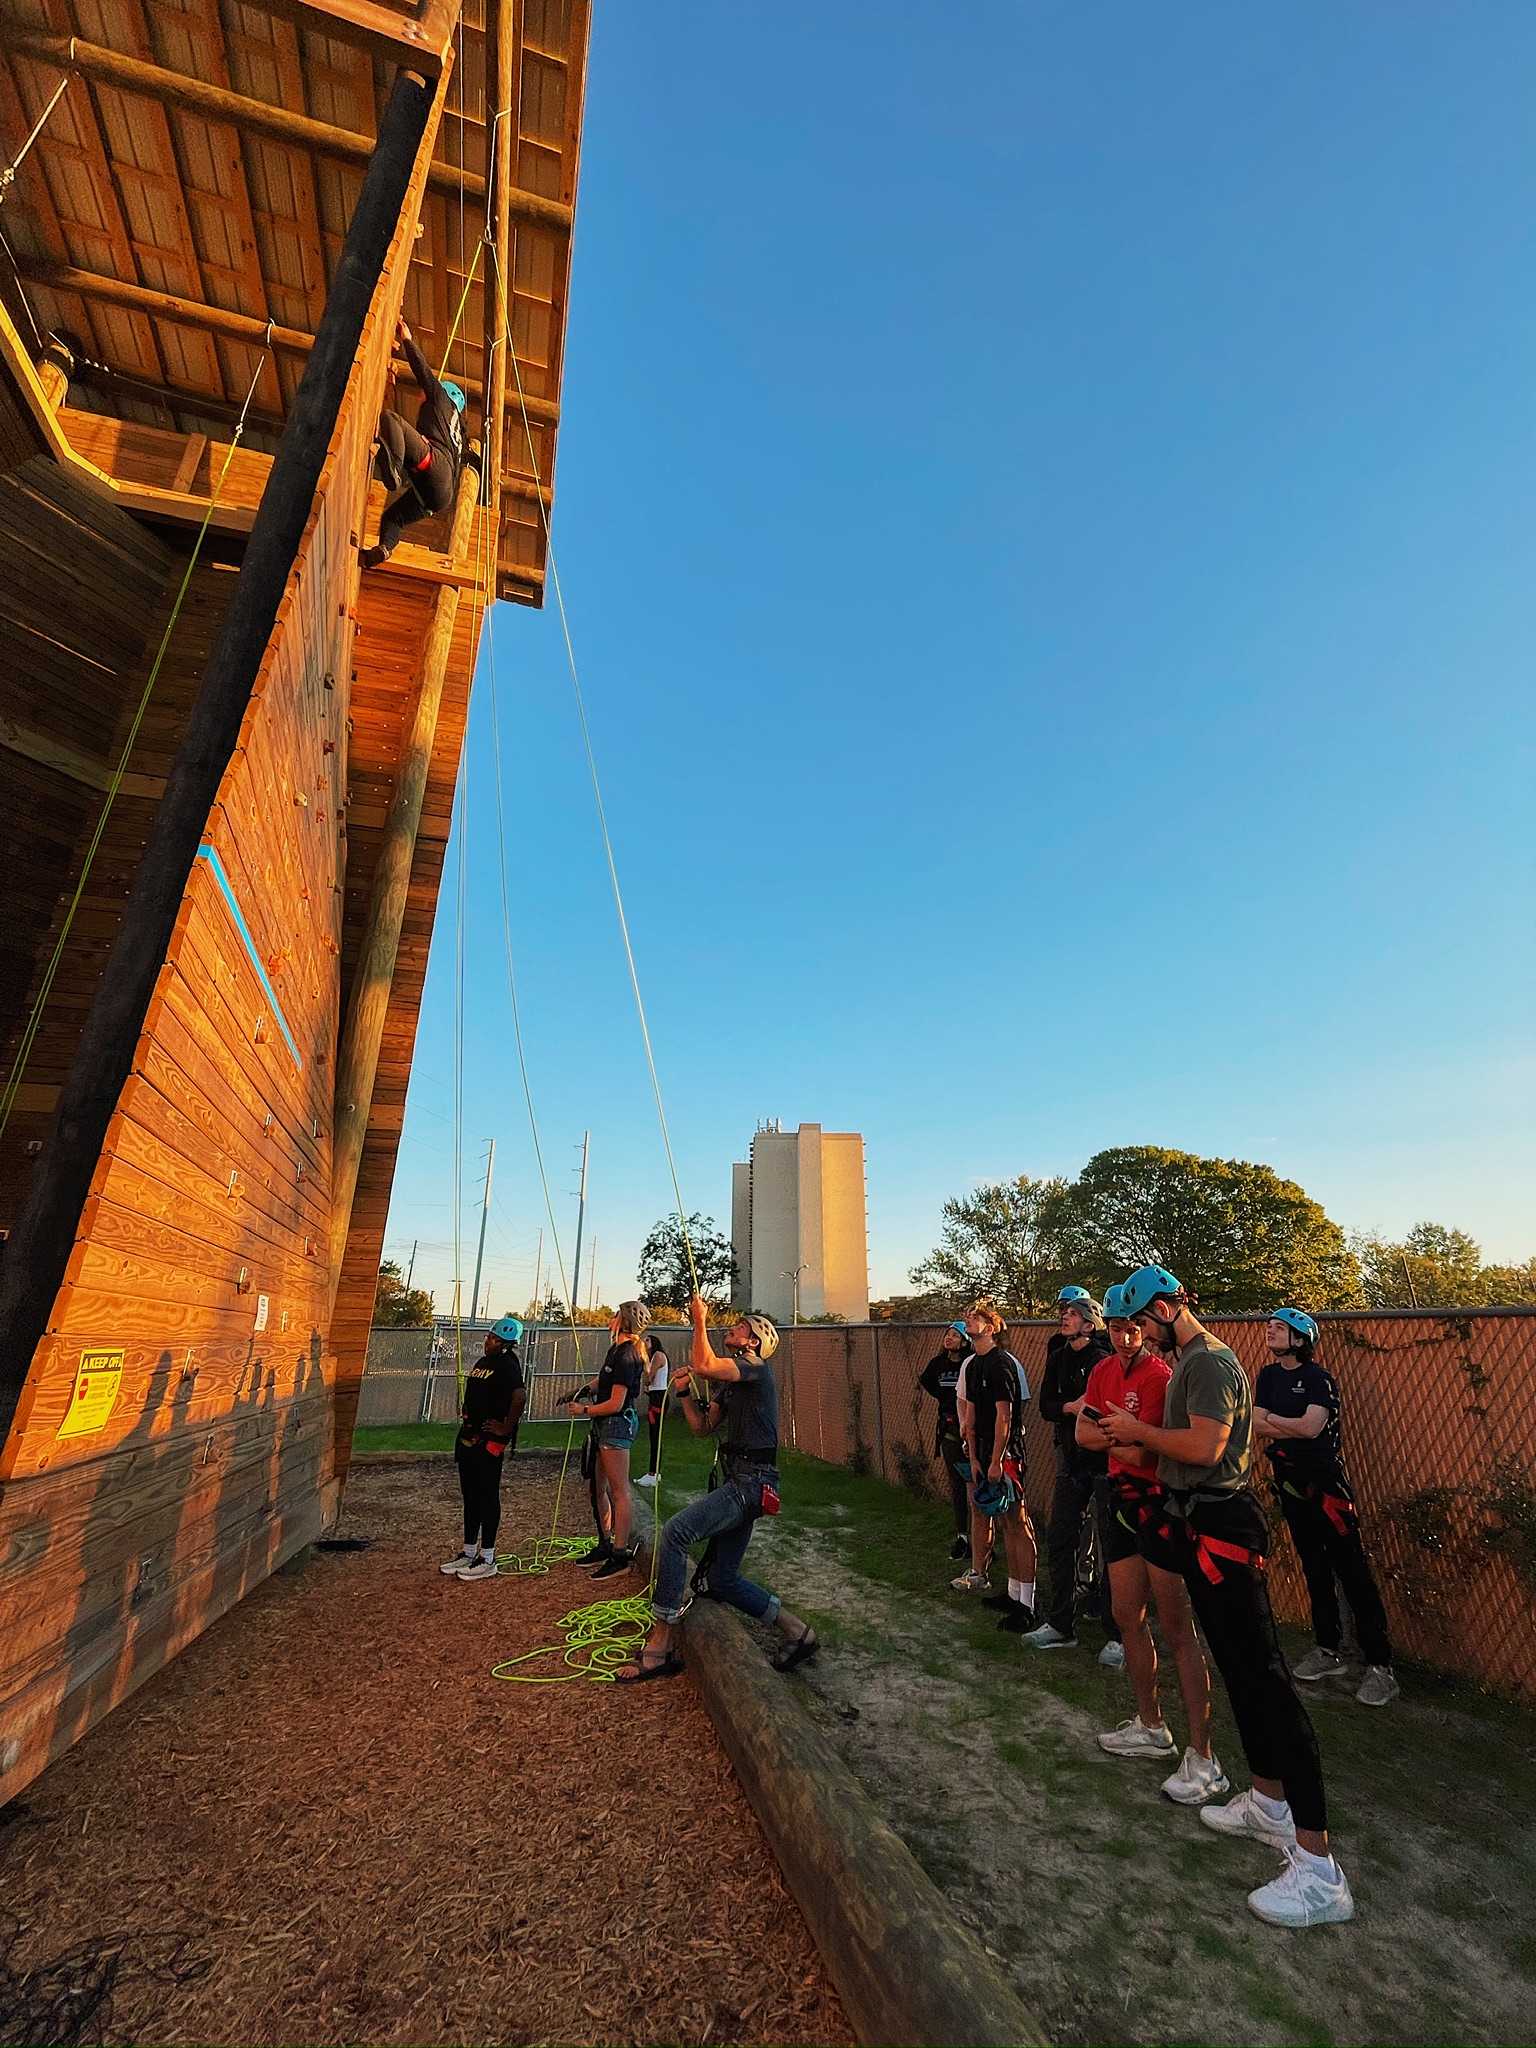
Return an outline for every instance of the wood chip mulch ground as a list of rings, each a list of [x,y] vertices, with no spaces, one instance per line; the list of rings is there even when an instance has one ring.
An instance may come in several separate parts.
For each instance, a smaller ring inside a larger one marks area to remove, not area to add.
[[[457,1489],[451,1465],[441,1459],[354,1472],[341,1533],[374,1539],[366,1551],[315,1556],[298,1572],[268,1580],[0,1813],[0,1963],[11,1989],[62,1958],[70,1967],[30,1980],[36,1992],[103,1972],[111,1993],[77,2038],[149,2044],[845,2044],[853,2037],[807,1932],[687,1677],[624,1691],[602,1684],[508,1685],[489,1676],[495,1661],[560,1639],[553,1622],[570,1607],[631,1588],[627,1579],[592,1588],[579,1568],[463,1586],[435,1570],[457,1541]],[[549,1531],[554,1465],[521,1454],[508,1477],[504,1548]]]

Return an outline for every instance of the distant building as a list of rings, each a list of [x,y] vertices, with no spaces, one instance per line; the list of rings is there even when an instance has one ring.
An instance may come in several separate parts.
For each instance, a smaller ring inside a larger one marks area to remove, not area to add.
[[[777,1121],[761,1126],[753,1138],[749,1161],[733,1165],[732,1242],[737,1268],[735,1306],[756,1308],[787,1324],[792,1321],[797,1303],[801,1321],[831,1312],[850,1322],[867,1322],[869,1307],[864,1141],[858,1133],[825,1133],[819,1124],[801,1124],[796,1132],[784,1132]]]

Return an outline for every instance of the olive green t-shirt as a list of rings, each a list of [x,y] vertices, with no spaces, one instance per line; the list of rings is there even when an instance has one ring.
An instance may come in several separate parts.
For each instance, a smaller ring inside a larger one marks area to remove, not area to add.
[[[1234,1352],[1201,1334],[1180,1354],[1167,1389],[1162,1427],[1171,1431],[1187,1427],[1192,1416],[1213,1419],[1229,1426],[1229,1435],[1224,1452],[1215,1466],[1194,1465],[1159,1456],[1158,1477],[1162,1485],[1176,1490],[1227,1494],[1239,1492],[1248,1482],[1251,1461],[1252,1399],[1247,1377]]]

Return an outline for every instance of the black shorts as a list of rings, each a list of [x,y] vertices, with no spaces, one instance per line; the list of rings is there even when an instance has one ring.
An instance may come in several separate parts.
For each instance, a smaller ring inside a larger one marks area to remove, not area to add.
[[[1135,1547],[1147,1564],[1178,1576],[1181,1570],[1181,1532],[1170,1525],[1166,1490],[1159,1486],[1117,1490],[1117,1498],[1130,1503],[1122,1508],[1124,1520],[1133,1526],[1135,1533]]]
[[[1108,1498],[1104,1530],[1105,1563],[1109,1567],[1141,1553],[1135,1507],[1113,1487]]]

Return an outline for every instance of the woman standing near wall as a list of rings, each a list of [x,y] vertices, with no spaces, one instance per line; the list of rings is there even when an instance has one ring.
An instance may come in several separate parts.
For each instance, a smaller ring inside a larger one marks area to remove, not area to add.
[[[1294,1677],[1312,1684],[1343,1670],[1341,1615],[1334,1581],[1342,1585],[1355,1620],[1366,1671],[1355,1696],[1361,1704],[1382,1708],[1398,1696],[1384,1608],[1365,1552],[1352,1493],[1343,1468],[1339,1394],[1336,1380],[1313,1356],[1319,1330],[1312,1318],[1300,1310],[1282,1307],[1268,1319],[1265,1334],[1271,1357],[1259,1373],[1254,1404],[1254,1436],[1267,1449],[1281,1508],[1301,1562],[1308,1589],[1317,1646],[1294,1667]]]
[[[970,1558],[970,1511],[967,1485],[959,1467],[965,1456],[957,1410],[956,1387],[961,1367],[970,1350],[963,1319],[950,1324],[941,1335],[940,1348],[918,1377],[918,1388],[937,1402],[934,1455],[944,1467],[956,1533],[949,1552],[952,1561]]]

